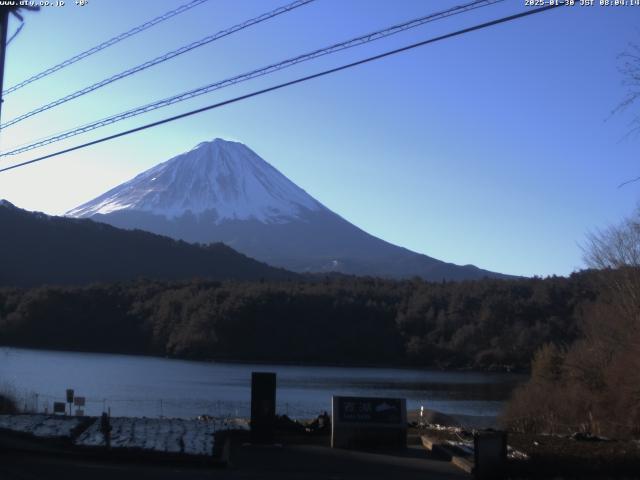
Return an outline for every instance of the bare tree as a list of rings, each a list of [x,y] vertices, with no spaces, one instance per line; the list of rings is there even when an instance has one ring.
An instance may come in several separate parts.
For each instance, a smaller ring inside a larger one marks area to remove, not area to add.
[[[625,308],[625,315],[632,318],[640,316],[640,206],[632,216],[623,220],[620,224],[589,234],[587,238],[587,244],[584,248],[584,260],[589,267],[603,271],[616,270],[617,275],[607,275],[603,278],[609,290],[615,293],[621,306]]]
[[[584,355],[577,355],[578,359],[601,357],[606,359],[598,370],[607,383],[608,399],[619,403],[621,411],[629,412],[630,430],[638,431],[640,418],[640,242],[640,207],[632,215],[616,225],[589,235],[585,255],[586,264],[601,271],[602,289],[608,294],[607,303],[598,306],[585,326],[585,341],[587,348],[573,350]],[[616,421],[626,421],[619,416]],[[580,363],[588,363],[573,361],[574,365]]]
[[[585,250],[585,262],[589,267],[597,269],[614,269],[628,267],[640,267],[640,207],[632,216],[623,220],[619,225],[609,227],[588,235],[588,244]]]
[[[625,110],[637,101],[640,97],[640,45],[632,43],[630,43],[626,51],[619,56],[620,64],[618,68],[623,78],[623,84],[627,91],[623,99],[618,106],[614,109],[614,113]],[[640,129],[640,117],[636,117],[634,121],[636,125],[635,130]]]
[[[532,376],[530,382],[517,391],[506,409],[504,419],[506,425],[517,430],[544,432],[584,431],[609,436],[638,438],[640,434],[640,210],[617,225],[590,234],[583,253],[587,265],[597,270],[600,283],[598,296],[592,304],[586,305],[581,326],[582,334],[567,350],[547,345],[537,353],[532,364]]]
[[[622,83],[626,90],[624,98],[613,111],[612,114],[620,113],[636,103],[640,97],[640,45],[634,43],[630,43],[626,51],[619,55],[620,62],[618,69],[622,77]],[[631,123],[631,128],[627,135],[640,133],[640,115],[635,115]],[[640,177],[636,177],[621,183],[619,187],[632,183],[640,181]]]

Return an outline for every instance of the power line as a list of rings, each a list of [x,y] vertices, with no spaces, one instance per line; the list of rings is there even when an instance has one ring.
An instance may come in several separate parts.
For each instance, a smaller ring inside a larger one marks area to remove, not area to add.
[[[368,57],[364,59],[293,80],[204,107],[128,130],[79,145],[65,149],[14,165],[0,169],[0,173],[45,160],[57,156],[138,132],[157,126],[231,104],[280,89],[361,65],[416,48],[461,35],[553,9],[565,4],[561,3],[529,10],[481,24],[429,39],[380,54]]]
[[[75,63],[87,57],[111,46],[123,40],[187,11],[209,0],[192,0],[192,1],[129,30],[76,55],[58,64],[28,78],[2,92],[5,96],[29,84],[45,77],[59,70]]]
[[[498,3],[505,0],[476,0],[472,2],[443,11],[434,13],[361,36],[298,56],[220,81],[145,105],[69,130],[12,150],[7,152],[0,153],[0,157],[14,155],[50,144],[80,134],[167,106],[187,100],[204,94],[288,68],[297,64],[393,35],[427,23]]]
[[[307,4],[315,0],[295,0],[294,2],[278,8],[216,33],[208,36],[200,40],[184,46],[124,71],[86,87],[10,120],[0,125],[0,130],[8,127],[37,114],[45,111],[82,96],[105,86],[181,55],[190,51],[237,32]]]

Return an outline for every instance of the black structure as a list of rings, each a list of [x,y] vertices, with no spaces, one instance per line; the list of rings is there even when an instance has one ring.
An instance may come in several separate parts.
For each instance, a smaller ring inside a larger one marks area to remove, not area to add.
[[[474,434],[474,457],[475,463],[474,474],[474,478],[478,480],[497,480],[505,478],[506,474],[507,446],[507,436],[506,432],[500,431],[481,431]]]
[[[254,443],[273,443],[274,439],[276,406],[276,374],[268,372],[252,372],[251,409],[251,441]]]
[[[10,11],[9,7],[5,6],[0,8],[0,111],[1,113],[2,101],[2,95],[3,85],[4,71],[5,57],[7,36],[8,26],[8,20]]]

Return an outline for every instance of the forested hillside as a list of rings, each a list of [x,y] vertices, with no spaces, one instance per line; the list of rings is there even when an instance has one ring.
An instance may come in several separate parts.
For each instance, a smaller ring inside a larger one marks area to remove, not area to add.
[[[398,281],[351,277],[274,283],[264,282],[223,282],[201,281],[170,283],[154,281],[97,285],[79,288],[44,287],[27,290],[17,289],[0,289],[0,344],[30,347],[148,354],[203,359],[222,359],[353,364],[407,364],[443,367],[495,369],[508,368],[528,368],[534,352],[545,343],[568,344],[576,338],[584,307],[599,296],[591,272],[583,272],[569,277],[431,283],[420,280]]]

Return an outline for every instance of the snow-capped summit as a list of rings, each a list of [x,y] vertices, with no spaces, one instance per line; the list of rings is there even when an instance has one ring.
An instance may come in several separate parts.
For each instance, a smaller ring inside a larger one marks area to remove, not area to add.
[[[257,220],[264,223],[282,223],[299,217],[303,212],[321,210],[323,206],[250,149],[241,143],[216,138],[209,142],[202,142],[189,151],[160,164],[140,174],[131,180],[68,212],[67,216],[88,217],[97,214],[107,214],[126,209],[155,214],[170,218],[177,218],[189,212],[195,215],[210,213],[214,222],[219,223],[225,220]]]

